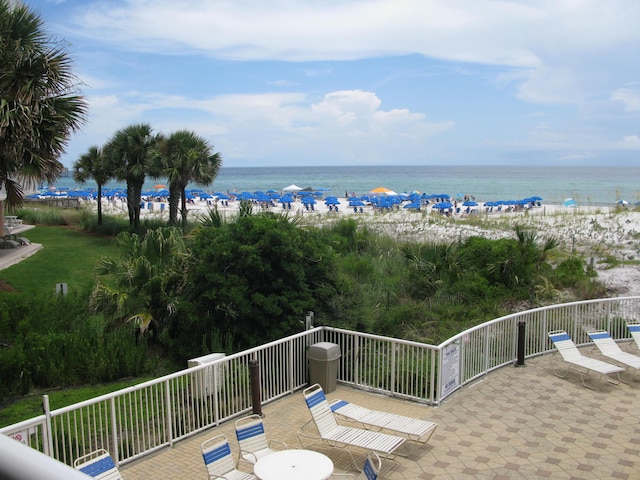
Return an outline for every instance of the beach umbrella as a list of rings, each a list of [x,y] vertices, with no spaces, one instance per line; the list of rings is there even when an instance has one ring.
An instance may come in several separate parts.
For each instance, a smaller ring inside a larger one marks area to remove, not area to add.
[[[577,204],[575,200],[571,198],[568,198],[564,200],[562,204],[563,206],[569,208],[573,208],[577,206]]]
[[[619,200],[616,203],[620,205],[628,205],[629,203],[629,202],[623,199]]]
[[[478,206],[478,203],[474,201],[466,201],[461,205],[466,206]]]
[[[331,196],[326,198],[324,203],[327,205],[339,205],[340,203],[340,201],[336,198],[338,197]]]
[[[251,200],[255,198],[255,195],[249,192],[244,191],[246,192],[241,192],[237,197],[238,200]]]
[[[285,192],[296,192],[302,190],[302,187],[300,187],[294,184],[292,184],[282,189]]]
[[[312,205],[316,203],[316,200],[312,197],[314,196],[306,196],[302,197],[301,201],[303,204],[307,204]]]
[[[389,189],[384,187],[377,187],[369,192],[369,193],[387,195],[397,195],[397,193],[392,190]]]
[[[418,202],[410,202],[412,203],[405,204],[403,207],[403,208],[408,209],[413,209],[420,210],[421,206],[422,205]]]
[[[157,184],[152,188],[157,189],[165,189],[168,187],[165,185],[161,184]]]
[[[365,205],[365,203],[360,200],[353,200],[349,202],[349,206],[352,207],[364,207]]]

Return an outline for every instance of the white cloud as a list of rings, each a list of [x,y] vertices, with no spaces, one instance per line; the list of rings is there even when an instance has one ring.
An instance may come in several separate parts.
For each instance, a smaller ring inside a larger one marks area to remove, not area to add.
[[[142,119],[158,131],[166,133],[180,129],[190,129],[209,139],[219,150],[232,157],[249,158],[275,158],[285,156],[321,159],[340,157],[356,159],[388,158],[394,149],[423,148],[429,138],[451,129],[454,125],[453,121],[427,122],[424,114],[402,109],[382,110],[382,100],[373,92],[354,90],[327,93],[320,101],[314,103],[303,94],[282,94],[276,93],[244,95],[221,95],[201,100],[175,95],[164,95],[130,91],[125,98],[114,95],[90,97],[91,121],[84,130],[82,143],[74,143],[75,150],[71,156],[73,161],[90,146],[104,144],[115,131]],[[283,145],[291,150],[284,152]]]
[[[636,150],[640,150],[640,137],[637,135],[631,135],[629,136],[624,136],[621,144],[622,148],[627,149]]]
[[[613,92],[611,98],[615,101],[623,102],[625,111],[640,111],[640,87],[636,88],[621,88],[617,89]],[[638,82],[626,85],[633,86],[637,85],[640,83]]]

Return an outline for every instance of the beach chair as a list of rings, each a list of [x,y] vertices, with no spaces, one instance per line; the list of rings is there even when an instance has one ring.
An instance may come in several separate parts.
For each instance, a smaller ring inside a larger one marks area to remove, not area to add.
[[[570,370],[574,369],[579,375],[584,386],[588,388],[593,388],[584,382],[584,375],[588,375],[590,371],[600,374],[610,383],[618,384],[610,378],[609,374],[615,373],[620,381],[619,373],[625,369],[606,362],[591,358],[582,355],[567,333],[563,330],[549,332],[548,335],[554,345],[561,355],[563,359],[568,366],[564,375],[557,374],[557,369],[554,369],[554,374],[564,379]]]
[[[376,431],[339,425],[335,414],[331,409],[320,384],[315,384],[303,390],[304,398],[313,418],[299,429],[298,434],[300,444],[304,447],[303,438],[313,439],[322,441],[332,447],[343,449],[350,455],[354,465],[359,468],[351,451],[351,447],[358,447],[367,450],[372,450],[386,458],[395,455],[398,448],[405,442],[405,438]],[[308,430],[313,423],[317,427],[318,435],[311,434]]]
[[[201,447],[203,459],[209,476],[209,480],[219,479],[234,480],[253,480],[257,478],[252,474],[241,471],[237,469],[227,438],[223,435],[217,435],[202,443]]]
[[[343,478],[351,478],[357,480],[377,480],[382,466],[382,461],[378,454],[372,451],[367,454],[361,471],[357,476],[351,473],[337,473],[330,477],[334,479]]]
[[[628,322],[626,323],[629,333],[631,334],[632,338],[635,342],[637,348],[640,349],[640,322]]]
[[[632,368],[636,370],[636,373],[640,368],[640,356],[635,355],[622,351],[616,342],[612,338],[608,332],[600,329],[599,331],[587,332],[589,336],[596,346],[604,356],[613,360],[619,365],[624,365]]]
[[[339,416],[337,417],[360,423],[365,429],[384,430],[388,430],[396,434],[404,436],[409,440],[424,443],[428,442],[437,427],[436,423],[431,422],[397,414],[374,410],[342,400],[337,400],[330,403],[331,410]]]
[[[104,449],[99,449],[80,457],[74,461],[74,468],[91,477],[101,480],[123,480],[118,469],[108,451]]]
[[[283,442],[275,440],[268,441],[261,416],[254,414],[249,416],[238,419],[235,423],[235,430],[240,449],[240,457],[253,465],[262,458],[277,451],[271,448],[276,441],[283,449],[287,449],[287,445]]]

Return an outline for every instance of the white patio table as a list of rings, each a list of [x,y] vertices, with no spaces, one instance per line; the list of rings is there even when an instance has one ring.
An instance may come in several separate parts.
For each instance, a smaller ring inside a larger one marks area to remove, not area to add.
[[[334,468],[333,463],[329,457],[318,452],[301,449],[287,449],[270,454],[260,459],[254,466],[254,474],[261,480],[298,480],[302,479],[311,480],[326,480],[332,475]]]

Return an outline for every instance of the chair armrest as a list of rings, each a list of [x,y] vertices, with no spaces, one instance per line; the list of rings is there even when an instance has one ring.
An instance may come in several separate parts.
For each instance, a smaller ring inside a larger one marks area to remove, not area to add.
[[[285,442],[273,439],[270,439],[268,443],[270,448],[272,447],[272,444],[279,444],[279,446],[283,449],[288,449],[288,448]]]
[[[253,458],[253,461],[249,460],[248,461],[254,464],[257,463],[257,459],[258,460],[256,456],[253,452],[241,449],[240,452],[239,458],[237,464],[238,467],[239,465],[240,460],[247,460],[244,456],[249,456]]]

